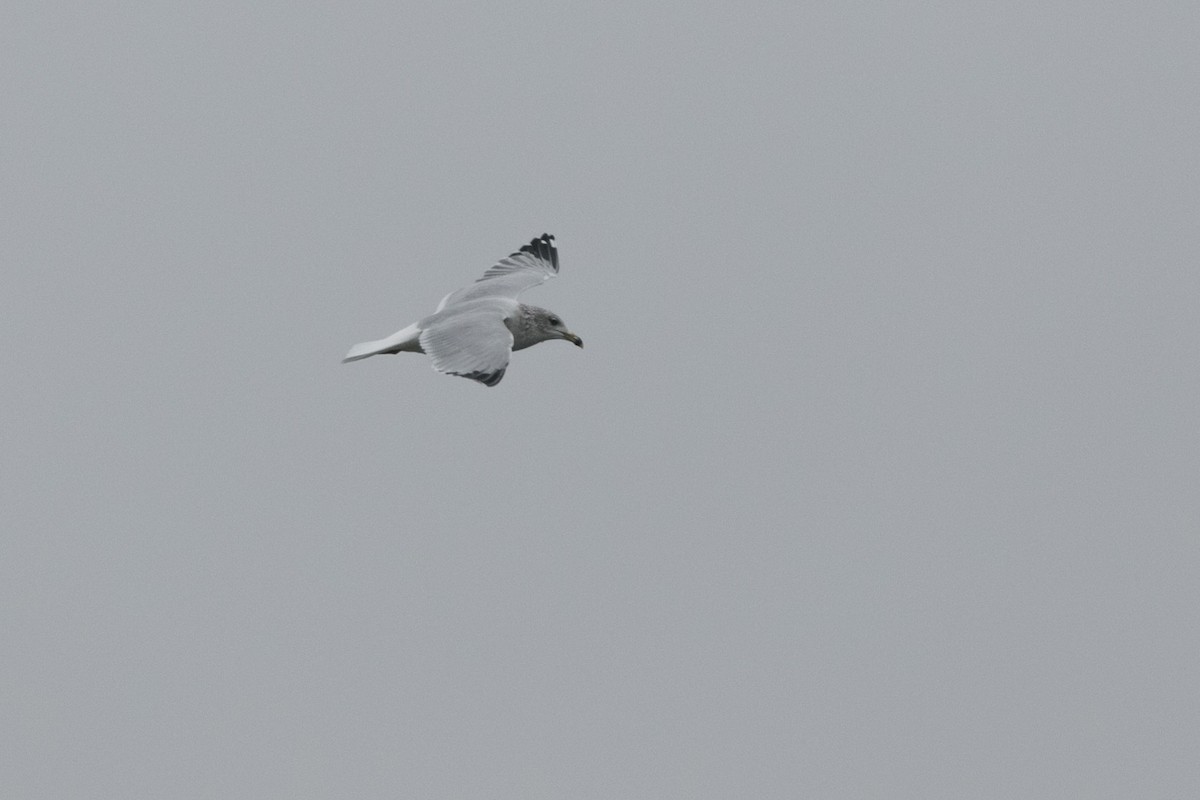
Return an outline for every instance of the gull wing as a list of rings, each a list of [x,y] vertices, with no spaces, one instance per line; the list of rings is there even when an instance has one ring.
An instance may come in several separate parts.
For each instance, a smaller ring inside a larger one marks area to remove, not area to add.
[[[419,342],[422,350],[430,356],[435,370],[442,373],[466,377],[490,386],[498,385],[504,374],[512,352],[513,336],[504,322],[506,304],[494,302],[478,302],[460,306],[454,306],[431,316],[420,322]]]
[[[475,283],[447,295],[438,306],[437,312],[450,306],[486,297],[505,297],[513,300],[523,291],[538,285],[557,275],[559,270],[558,256],[553,235],[543,234],[491,267]]]

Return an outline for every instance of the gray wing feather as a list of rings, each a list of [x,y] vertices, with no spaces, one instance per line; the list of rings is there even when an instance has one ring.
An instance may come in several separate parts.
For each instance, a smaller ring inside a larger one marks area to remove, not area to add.
[[[431,358],[434,369],[440,372],[469,378],[491,386],[498,384],[507,368],[514,338],[504,322],[504,311],[492,303],[447,309],[421,321],[420,346]]]
[[[474,284],[447,295],[438,306],[438,311],[452,305],[486,297],[507,297],[513,300],[522,292],[557,275],[559,268],[557,252],[552,235],[544,234],[491,267]]]

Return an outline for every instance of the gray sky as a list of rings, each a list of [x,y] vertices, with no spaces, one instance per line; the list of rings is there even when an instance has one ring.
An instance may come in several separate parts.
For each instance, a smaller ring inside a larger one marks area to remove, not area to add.
[[[1200,371],[1200,19],[1193,4],[612,3],[98,4],[9,4],[0,27],[0,256],[5,264],[0,592],[0,783],[11,798],[169,798],[1176,798],[1200,795],[1200,581]],[[391,334],[543,230],[558,235],[563,274],[524,298],[559,312],[588,348],[553,342],[518,353],[497,389],[435,374],[419,355],[338,363],[349,344]]]

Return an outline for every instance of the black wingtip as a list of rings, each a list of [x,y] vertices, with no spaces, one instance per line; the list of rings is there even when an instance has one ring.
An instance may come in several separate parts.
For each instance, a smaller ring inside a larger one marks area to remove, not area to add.
[[[488,387],[494,387],[501,381],[506,371],[506,367],[499,370],[490,372],[479,371],[465,372],[450,372],[449,374],[466,378],[477,381]]]
[[[556,273],[559,268],[557,251],[554,241],[554,236],[544,232],[540,237],[532,239],[529,244],[521,247],[521,252],[529,253],[545,260],[551,264]]]

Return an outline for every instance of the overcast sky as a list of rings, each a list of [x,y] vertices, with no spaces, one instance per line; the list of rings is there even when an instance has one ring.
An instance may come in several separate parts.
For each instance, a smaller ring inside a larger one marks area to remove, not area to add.
[[[8,3],[0,27],[0,257],[4,265],[0,464],[0,786],[12,798],[1177,798],[1200,796],[1200,102],[1200,17],[1194,3],[653,3]],[[522,298],[555,310],[588,346],[551,342],[517,353],[497,388],[436,374],[419,354],[338,363],[350,344],[391,334],[543,230],[558,236],[562,275]]]

